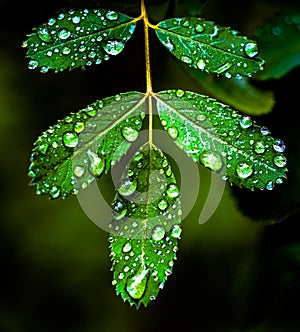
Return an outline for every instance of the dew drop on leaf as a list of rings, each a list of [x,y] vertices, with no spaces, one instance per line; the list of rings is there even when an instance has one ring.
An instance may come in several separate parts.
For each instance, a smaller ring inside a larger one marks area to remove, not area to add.
[[[258,141],[256,142],[255,142],[254,146],[254,150],[257,154],[261,154],[265,152],[265,145],[263,141]]]
[[[64,28],[62,29],[58,32],[58,37],[63,40],[65,40],[69,38],[71,34],[72,33],[68,30]]]
[[[131,127],[127,127],[127,126],[122,128],[122,134],[125,139],[130,142],[133,142],[137,139],[138,135],[138,131],[135,129]]]
[[[166,232],[165,231],[164,227],[160,225],[158,225],[153,228],[151,236],[153,240],[158,241],[162,240],[164,237]]]
[[[197,63],[197,67],[201,70],[205,70],[204,69],[206,65],[204,60],[203,59],[199,59]]]
[[[107,42],[103,44],[103,47],[106,53],[110,55],[117,55],[124,49],[125,45],[122,41],[114,40],[108,40]]]
[[[178,187],[174,184],[172,183],[168,185],[166,192],[169,197],[174,198],[178,197],[180,193]]]
[[[174,225],[171,229],[171,236],[175,238],[180,238],[180,237],[182,230],[180,226],[178,225]]]
[[[270,134],[270,130],[266,127],[262,127],[260,130],[261,134],[265,135],[265,136]]]
[[[116,213],[114,215],[114,219],[118,220],[123,218],[126,214],[127,213],[127,209],[126,205],[122,200],[118,199],[113,203],[113,208]]]
[[[137,180],[135,177],[132,181],[128,178],[126,178],[122,180],[118,189],[118,192],[123,196],[128,196],[132,194],[136,191],[137,185]]]
[[[84,122],[76,122],[74,125],[74,131],[77,133],[79,133],[83,131],[85,127],[85,126]]]
[[[283,141],[281,140],[275,140],[274,144],[273,142],[273,147],[275,151],[280,152],[284,152],[285,150],[285,145]]]
[[[176,139],[178,136],[178,132],[177,128],[173,127],[169,127],[167,131],[170,136],[172,139]]]
[[[75,16],[72,18],[72,22],[75,24],[76,24],[80,23],[81,19],[81,17],[79,16]]]
[[[252,125],[252,119],[248,116],[243,116],[241,120],[240,121],[240,126],[245,129],[251,127]]]
[[[274,158],[274,162],[277,167],[282,167],[286,166],[287,160],[285,156],[283,155],[276,155]]]
[[[195,26],[195,31],[199,33],[202,33],[204,31],[204,27],[203,24],[197,23]]]
[[[182,61],[187,64],[192,64],[192,59],[189,57],[185,55],[183,55],[180,57],[181,61]]]
[[[274,183],[272,181],[268,181],[265,187],[267,190],[273,190],[274,186]]]
[[[72,132],[65,132],[63,136],[63,142],[67,148],[68,147],[73,148],[77,146],[79,139],[77,134]]]
[[[48,43],[52,42],[52,39],[51,34],[47,26],[42,26],[37,29],[37,33],[40,39],[45,42]]]
[[[81,166],[75,166],[73,170],[73,172],[76,177],[80,177],[84,174],[85,170],[85,168]]]
[[[113,21],[113,20],[117,20],[119,15],[118,14],[117,12],[110,10],[105,14],[107,15],[105,15],[107,19]]]
[[[245,52],[247,56],[253,58],[251,57],[255,57],[258,53],[259,52],[258,49],[257,45],[254,43],[250,42],[245,45]]]
[[[126,289],[130,296],[134,299],[140,299],[143,295],[145,291],[147,285],[149,270],[143,265],[142,265],[136,274],[127,280]]]
[[[89,166],[89,170],[93,176],[100,177],[104,171],[105,167],[105,161],[104,157],[100,158],[97,154],[89,150],[87,152],[90,162]]]
[[[34,60],[30,60],[28,64],[28,68],[31,69],[36,69],[38,66],[38,61]]]
[[[158,203],[158,205],[157,203],[159,209],[162,211],[166,210],[168,206],[168,202],[164,199],[161,199]]]
[[[130,252],[132,248],[132,245],[128,242],[129,243],[125,243],[122,249],[123,252],[126,253]]]
[[[203,152],[200,156],[200,161],[204,166],[216,171],[222,168],[223,164],[222,158],[218,153],[212,152]]]
[[[236,170],[237,174],[239,177],[244,179],[249,177],[253,173],[253,169],[252,165],[245,162],[241,162],[237,165]]]

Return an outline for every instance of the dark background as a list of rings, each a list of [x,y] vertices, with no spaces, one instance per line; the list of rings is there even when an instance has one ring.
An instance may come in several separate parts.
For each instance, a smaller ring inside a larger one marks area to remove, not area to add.
[[[211,219],[202,226],[197,223],[205,193],[199,193],[199,200],[184,222],[178,258],[172,274],[157,299],[146,308],[134,309],[117,297],[111,283],[110,260],[106,233],[91,222],[81,209],[75,197],[64,200],[49,200],[35,195],[34,188],[29,186],[27,171],[32,145],[40,133],[70,113],[77,111],[98,99],[127,91],[145,91],[143,37],[141,24],[121,55],[101,65],[59,74],[49,73],[45,75],[27,68],[26,51],[20,46],[33,27],[42,24],[65,8],[97,7],[97,1],[36,1],[20,2],[0,0],[0,91],[1,187],[0,257],[1,269],[0,312],[0,332],[27,332],[43,331],[86,332],[178,330],[248,332],[295,332],[300,330],[300,277],[299,190],[300,182],[299,155],[299,88],[300,68],[296,68],[281,79],[253,83],[258,87],[275,91],[276,103],[272,113],[256,118],[257,122],[270,128],[274,136],[283,138],[287,146],[289,176],[287,181],[270,192],[253,192],[227,187],[220,205]],[[273,11],[292,4],[292,2],[253,1],[239,3],[211,0],[202,13],[206,18],[248,34]],[[151,53],[154,91],[170,88],[181,88],[201,92],[198,84],[190,78],[151,34]],[[164,15],[164,1],[149,1],[149,10],[154,19]],[[134,16],[140,15],[134,0],[119,10]],[[200,177],[205,190],[211,174],[200,166]],[[118,10],[121,1],[99,1],[99,7],[106,3]]]

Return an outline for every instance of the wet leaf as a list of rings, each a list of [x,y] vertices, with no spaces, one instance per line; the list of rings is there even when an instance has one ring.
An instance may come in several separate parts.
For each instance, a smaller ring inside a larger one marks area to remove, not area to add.
[[[112,56],[119,54],[124,48],[126,43],[131,37],[135,29],[136,24],[134,19],[122,13],[104,9],[86,9],[82,10],[72,10],[68,12],[59,14],[58,17],[49,19],[48,22],[36,28],[34,33],[30,34],[28,39],[22,46],[29,48],[26,55],[30,60],[28,66],[31,69],[40,68],[41,72],[44,73],[51,69],[56,72],[68,69],[82,68],[95,64],[100,64],[103,60],[107,60]]]
[[[239,114],[228,106],[221,103],[212,98],[195,93],[181,90],[168,90],[157,93],[155,97],[158,113],[162,124],[170,136],[181,149],[196,162],[199,162],[210,169],[220,174],[224,180],[228,180],[232,184],[251,189],[258,188],[272,190],[275,184],[281,184],[286,177],[286,158],[283,154],[285,146],[283,141],[269,136],[270,132],[267,128],[256,125],[250,117]]]
[[[256,31],[256,36],[261,48],[261,56],[265,59],[266,63],[265,70],[258,75],[257,78],[262,80],[266,80],[274,78],[279,79],[296,67],[300,65],[300,42],[299,44],[300,36],[300,11],[286,12],[282,13],[274,18]]]
[[[126,153],[132,142],[138,138],[138,132],[141,128],[145,110],[145,95],[138,92],[129,92],[95,102],[77,113],[68,116],[46,131],[37,139],[31,156],[28,176],[32,177],[31,184],[36,186],[36,194],[49,194],[50,198],[65,197],[71,193],[77,194],[79,189],[84,189],[96,178],[109,171],[112,166]]]
[[[228,78],[245,76],[249,77],[263,68],[263,61],[257,57],[259,50],[256,42],[238,34],[238,32],[225,27],[221,27],[210,21],[207,21],[201,18],[188,17],[182,18],[174,18],[159,22],[155,28],[156,33],[159,39],[166,48],[178,59],[190,66],[210,73],[221,74]]]
[[[113,277],[113,284],[116,288],[116,292],[122,296],[122,298],[138,308],[142,304],[146,306],[157,297],[159,290],[162,289],[167,278],[171,274],[178,247],[178,242],[181,232],[181,207],[178,188],[175,177],[167,160],[163,153],[156,147],[147,143],[134,155],[129,165],[125,170],[121,178],[113,204],[113,217],[110,227],[112,231],[109,239],[111,252]]]

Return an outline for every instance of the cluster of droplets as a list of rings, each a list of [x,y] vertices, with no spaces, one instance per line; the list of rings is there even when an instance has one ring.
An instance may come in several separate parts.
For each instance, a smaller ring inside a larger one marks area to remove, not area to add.
[[[241,36],[235,31],[228,28],[220,27],[210,21],[206,21],[200,18],[174,18],[159,23],[158,26],[162,29],[157,29],[156,33],[165,47],[179,59],[188,65],[201,70],[211,73],[221,74],[228,78],[235,77],[240,78],[244,76],[249,77],[254,73],[263,69],[263,61],[255,59],[259,52],[257,44],[243,36]],[[169,30],[173,31],[170,34]],[[178,29],[178,34],[175,33]]]
[[[46,73],[50,68],[59,71],[81,67],[89,66],[94,63],[99,65],[103,60],[107,60],[112,56],[119,54],[124,48],[126,43],[133,33],[135,28],[135,23],[126,15],[110,10],[99,9],[92,10],[84,9],[60,14],[57,18],[52,18],[45,24],[37,28],[35,33],[31,34],[26,42],[22,43],[24,47],[28,47],[27,55],[30,59],[28,66],[29,69],[35,69],[39,67],[42,73]]]
[[[271,138],[269,128],[257,126],[250,116],[240,115],[235,111],[211,98],[194,93],[181,90],[169,90],[159,94],[159,100],[164,99],[163,103],[157,102],[158,112],[163,126],[175,143],[189,155],[195,162],[199,162],[210,169],[219,173],[223,179],[240,186],[245,186],[251,189],[258,188],[272,190],[275,184],[281,184],[285,177],[287,159],[283,153],[286,149],[283,140]],[[177,110],[177,114],[172,113],[172,105],[177,105],[181,98],[182,111]]]
[[[181,234],[181,229],[179,225],[173,225],[168,233],[162,233],[158,227],[153,230],[153,237],[141,239],[129,239],[110,236],[109,240],[111,251],[111,256],[113,263],[112,269],[114,272],[114,278],[112,282],[117,288],[117,292],[121,294],[123,298],[138,307],[142,303],[146,306],[150,301],[155,300],[160,289],[162,289],[167,278],[171,274],[178,247],[178,240]],[[153,282],[156,286],[154,288]]]

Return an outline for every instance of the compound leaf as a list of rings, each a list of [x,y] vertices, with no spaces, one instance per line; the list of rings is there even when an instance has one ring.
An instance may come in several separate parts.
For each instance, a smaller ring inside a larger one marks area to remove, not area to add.
[[[274,79],[272,78],[279,79],[296,67],[300,65],[300,31],[299,27],[300,21],[300,10],[291,12],[289,11],[277,16],[256,31],[256,37],[261,47],[261,54],[266,62],[265,70],[258,75],[257,78],[263,80]]]
[[[285,149],[284,141],[270,137],[268,128],[256,125],[249,116],[239,114],[228,106],[221,103],[212,98],[195,93],[181,90],[168,90],[160,92],[155,95],[158,113],[162,124],[176,144],[182,149],[196,162],[200,162],[205,166],[220,174],[224,180],[228,179],[231,184],[251,189],[258,188],[272,190],[275,184],[281,184],[286,176],[286,158],[282,153]]]
[[[245,76],[250,77],[255,73],[263,68],[263,61],[256,57],[259,52],[257,44],[252,40],[238,34],[238,32],[225,27],[221,27],[210,21],[207,21],[201,18],[191,17],[185,17],[183,18],[174,18],[165,20],[160,22],[154,27],[158,38],[167,49],[178,59],[190,66],[210,73],[221,74],[228,78]]]
[[[94,179],[109,171],[112,166],[126,153],[132,142],[138,138],[138,132],[142,126],[142,121],[145,115],[145,95],[138,92],[129,92],[95,102],[77,113],[68,116],[46,131],[38,138],[30,158],[31,162],[28,175],[32,178],[31,184],[36,185],[36,194],[49,194],[50,198],[65,197],[71,193],[77,194],[78,190],[86,188]]]
[[[94,64],[99,64],[104,60],[108,60],[110,56],[119,54],[124,48],[126,43],[131,37],[135,29],[136,24],[134,19],[122,13],[104,9],[85,9],[83,10],[72,10],[66,13],[62,13],[56,18],[52,18],[46,23],[36,28],[36,32],[30,34],[28,40],[22,45],[29,48],[26,55],[30,60],[28,67],[31,69],[40,68],[41,72],[45,73],[52,68],[55,72],[87,66]]]
[[[153,145],[146,143],[133,157],[129,165],[125,170],[120,180],[115,198],[112,204],[113,212],[113,218],[110,225],[111,233],[109,240],[111,253],[113,277],[113,283],[116,287],[116,291],[122,298],[138,308],[142,304],[146,307],[151,300],[155,299],[159,291],[163,287],[167,277],[171,274],[178,247],[178,242],[181,232],[181,213],[180,195],[174,175],[167,159],[161,151]]]

